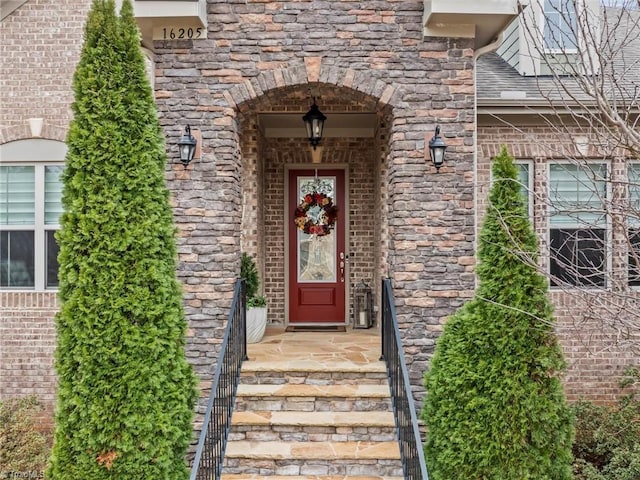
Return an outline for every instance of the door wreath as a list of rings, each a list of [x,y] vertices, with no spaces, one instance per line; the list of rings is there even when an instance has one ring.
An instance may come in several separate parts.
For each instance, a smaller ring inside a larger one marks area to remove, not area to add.
[[[294,218],[294,222],[301,231],[307,234],[321,236],[329,234],[334,227],[337,216],[338,209],[333,203],[332,198],[321,192],[312,192],[304,196],[295,211]]]

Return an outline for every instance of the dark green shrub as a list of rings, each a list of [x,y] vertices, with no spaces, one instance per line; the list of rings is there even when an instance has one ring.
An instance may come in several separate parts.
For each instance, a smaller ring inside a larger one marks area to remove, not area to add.
[[[241,270],[240,277],[245,280],[246,297],[249,298],[256,296],[259,286],[259,276],[255,262],[251,256],[246,253],[242,253],[241,262]]]
[[[241,259],[241,272],[240,274],[241,278],[245,280],[245,284],[247,303],[247,307],[262,307],[266,306],[266,299],[263,295],[258,295],[259,285],[259,274],[254,259],[246,253],[243,253]]]
[[[192,418],[197,383],[184,352],[186,327],[179,284],[176,279],[177,253],[173,217],[164,176],[166,161],[164,144],[139,42],[139,36],[130,0],[124,0],[120,17],[116,16],[114,0],[94,0],[86,25],[83,48],[73,82],[75,100],[72,106],[74,116],[67,139],[68,151],[63,179],[63,212],[58,239],[60,247],[60,310],[56,318],[57,335],[56,368],[59,379],[54,446],[48,474],[53,480],[152,479],[180,480],[190,476],[184,460],[193,431]]]
[[[51,436],[49,432],[38,429],[39,418],[43,410],[43,406],[36,396],[25,397],[5,400],[0,402],[0,472],[4,473],[11,472],[43,472],[51,450]]]
[[[573,450],[575,458],[574,467],[575,480],[640,480],[640,400],[636,394],[631,393],[622,397],[616,406],[597,405],[586,401],[581,401],[574,404],[576,435]],[[628,371],[623,386],[640,381],[640,369],[634,368]]]
[[[448,320],[425,378],[426,396],[422,416],[427,426],[426,455],[430,478],[434,480],[562,480],[571,478],[572,415],[565,401],[560,375],[565,365],[554,331],[551,304],[547,297],[547,281],[536,270],[538,246],[521,194],[513,161],[505,150],[494,160],[493,183],[479,241],[477,274],[479,283],[475,296]]]

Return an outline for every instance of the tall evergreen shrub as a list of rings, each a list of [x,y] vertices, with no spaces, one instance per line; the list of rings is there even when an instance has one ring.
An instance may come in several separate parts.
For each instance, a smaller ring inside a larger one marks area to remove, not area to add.
[[[426,458],[432,480],[562,480],[571,478],[572,415],[566,403],[560,378],[565,363],[554,333],[552,310],[547,294],[547,281],[536,270],[538,246],[523,200],[513,160],[504,148],[494,161],[493,180],[488,207],[479,238],[477,272],[479,283],[475,296],[447,321],[425,379],[427,394],[422,414],[427,427]]]
[[[164,177],[166,158],[161,132],[139,42],[139,36],[130,0],[124,0],[120,16],[116,16],[114,0],[94,0],[86,25],[84,45],[73,81],[74,96],[73,118],[67,140],[68,152],[63,180],[63,212],[58,239],[60,247],[60,309],[56,322],[58,340],[55,361],[59,380],[54,447],[47,475],[54,480],[105,479],[186,479],[185,452],[192,435],[192,412],[196,396],[195,378],[184,352],[186,326],[176,272],[177,255],[174,224]]]

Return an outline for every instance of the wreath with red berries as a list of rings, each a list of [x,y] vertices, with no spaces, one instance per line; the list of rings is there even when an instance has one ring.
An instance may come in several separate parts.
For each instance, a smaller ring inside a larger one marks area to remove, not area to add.
[[[294,222],[301,231],[307,234],[319,236],[324,236],[330,233],[335,225],[338,209],[333,203],[332,198],[321,192],[312,192],[304,196],[295,211],[294,218]]]

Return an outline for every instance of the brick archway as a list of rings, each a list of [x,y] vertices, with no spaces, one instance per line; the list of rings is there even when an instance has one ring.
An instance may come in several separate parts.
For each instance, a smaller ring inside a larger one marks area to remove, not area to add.
[[[32,135],[30,127],[28,123],[24,123],[20,125],[16,125],[0,128],[0,144],[8,143],[13,141],[33,139],[35,138],[65,142],[68,130],[67,126],[62,127],[45,122],[43,124],[41,133],[37,138]]]
[[[316,83],[327,84],[342,88],[354,89],[368,96],[376,98],[380,107],[389,106],[393,107],[398,105],[402,96],[401,89],[373,77],[366,71],[362,71],[322,64],[322,57],[306,57],[303,65],[271,70],[263,72],[257,76],[246,80],[224,92],[225,97],[230,106],[241,112],[249,108],[252,102],[271,90],[287,87],[299,86]]]

